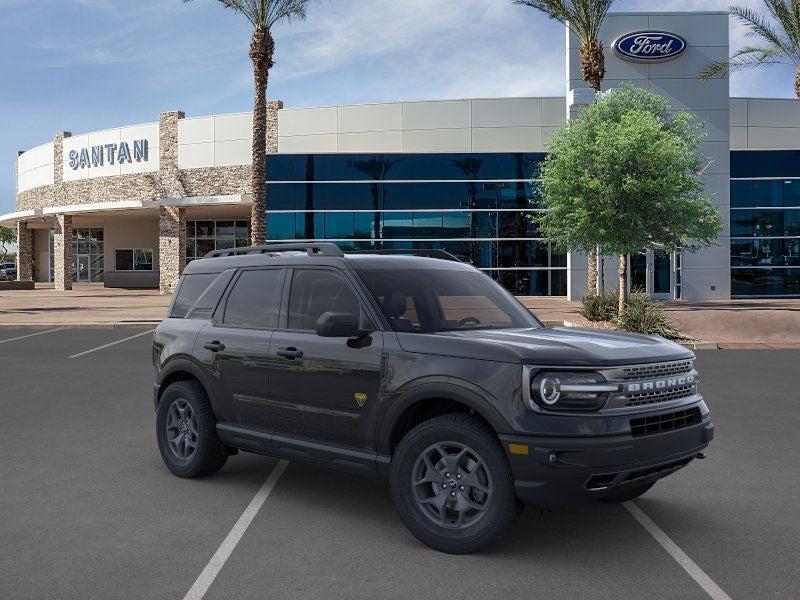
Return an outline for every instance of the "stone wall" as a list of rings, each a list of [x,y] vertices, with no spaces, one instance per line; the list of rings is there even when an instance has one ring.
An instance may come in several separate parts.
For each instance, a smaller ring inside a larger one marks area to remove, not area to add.
[[[171,206],[159,206],[159,285],[160,291],[165,294],[171,294],[175,290],[180,276],[185,265],[186,253],[186,231],[185,208]]]
[[[28,224],[22,222],[17,223],[17,281],[33,281],[33,263],[34,249],[33,230],[26,225]]]
[[[57,291],[71,290],[73,285],[72,276],[73,261],[72,257],[73,245],[72,241],[73,237],[72,218],[70,215],[57,215],[55,221],[54,234],[54,286]]]

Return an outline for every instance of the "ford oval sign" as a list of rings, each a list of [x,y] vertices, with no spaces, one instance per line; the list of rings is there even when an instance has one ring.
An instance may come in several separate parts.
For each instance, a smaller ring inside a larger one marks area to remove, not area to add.
[[[672,33],[653,31],[645,31],[626,34],[616,39],[613,45],[613,50],[617,55],[626,60],[640,62],[656,62],[674,59],[685,51],[687,44],[683,38]]]

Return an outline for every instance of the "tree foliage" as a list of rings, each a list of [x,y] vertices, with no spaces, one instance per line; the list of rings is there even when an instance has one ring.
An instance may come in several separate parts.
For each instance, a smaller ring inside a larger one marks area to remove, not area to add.
[[[15,243],[17,239],[15,229],[0,226],[0,252],[3,252],[0,256],[0,261],[5,261],[8,254],[8,246]]]
[[[702,176],[708,162],[697,153],[705,131],[685,112],[671,113],[668,101],[652,92],[628,84],[606,93],[553,135],[549,142],[549,151],[541,169],[542,207],[548,210],[534,215],[544,236],[562,251],[586,252],[600,245],[606,254],[626,255],[657,247],[668,251],[694,251],[714,243],[721,228],[720,214],[703,192]],[[623,279],[624,260],[621,264],[621,306],[626,302],[627,292]]]

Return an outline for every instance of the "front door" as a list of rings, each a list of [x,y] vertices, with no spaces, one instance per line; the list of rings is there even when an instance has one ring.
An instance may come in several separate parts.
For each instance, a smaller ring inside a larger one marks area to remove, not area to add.
[[[374,451],[374,427],[378,401],[383,341],[383,333],[376,331],[362,339],[356,341],[345,338],[324,338],[317,335],[315,329],[317,319],[325,312],[343,312],[356,315],[364,326],[372,327],[363,301],[344,274],[334,269],[318,268],[293,269],[288,300],[288,314],[284,316],[282,326],[272,334],[269,351],[269,379],[270,417],[273,430],[280,435]]]
[[[87,283],[91,281],[90,274],[90,257],[87,255],[79,255],[77,258],[77,281],[80,282],[87,282]]]

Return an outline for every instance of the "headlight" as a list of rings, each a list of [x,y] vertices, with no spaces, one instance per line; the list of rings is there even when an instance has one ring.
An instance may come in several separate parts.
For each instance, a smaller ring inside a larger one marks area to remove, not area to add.
[[[608,383],[606,379],[599,373],[587,371],[588,372],[541,372],[536,375],[531,382],[530,387],[531,408],[536,410],[538,406],[547,410],[560,411],[577,411],[598,410],[604,405],[611,393],[619,390],[618,385]]]

